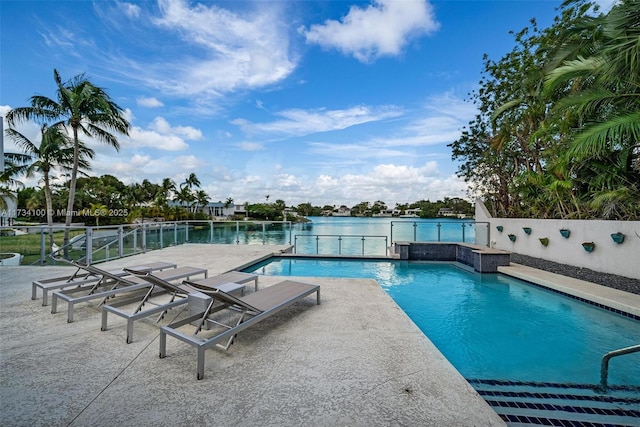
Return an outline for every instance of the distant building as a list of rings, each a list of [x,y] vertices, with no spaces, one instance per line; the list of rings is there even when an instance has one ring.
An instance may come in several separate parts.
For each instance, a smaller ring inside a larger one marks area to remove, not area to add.
[[[218,202],[210,202],[206,205],[202,206],[190,206],[186,208],[193,213],[200,212],[215,219],[226,219],[235,216],[247,217],[247,212],[244,205],[236,205],[232,203],[227,205],[226,203],[220,201]],[[169,206],[183,206],[178,203],[173,201],[169,201]]]
[[[298,212],[295,209],[291,208],[285,208],[283,212],[284,214],[284,218],[286,218],[288,216],[296,217],[298,216]]]
[[[401,212],[400,210],[396,209],[384,209],[386,210],[382,210],[378,213],[373,215],[375,217],[399,217]]]
[[[347,217],[351,216],[351,209],[344,205],[342,205],[338,208],[330,209],[326,209],[322,211],[322,215],[325,216]]]
[[[336,210],[332,211],[332,216],[344,217],[348,217],[351,216],[351,209],[344,205],[342,205]]]
[[[452,217],[457,216],[451,208],[440,208],[438,211],[438,216],[447,217]]]
[[[214,218],[223,219],[235,216],[247,217],[247,212],[244,205],[238,205],[232,204],[226,205],[226,203],[220,202],[210,202],[205,206],[197,208],[198,210]]]
[[[405,210],[405,214],[400,215],[400,217],[409,218],[415,218],[419,217],[420,211],[421,213],[421,208],[415,208],[411,209],[407,209]]]
[[[441,217],[451,217],[462,218],[466,218],[466,215],[462,213],[458,213],[454,212],[454,210],[450,208],[440,208],[438,212],[438,216]]]

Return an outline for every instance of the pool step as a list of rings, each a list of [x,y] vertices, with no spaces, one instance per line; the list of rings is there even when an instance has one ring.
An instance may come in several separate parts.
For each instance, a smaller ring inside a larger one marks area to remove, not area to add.
[[[468,379],[469,382],[510,427],[520,427],[536,425],[563,426],[591,426],[595,427],[606,426],[614,427],[623,426],[640,426],[640,387],[613,386],[605,393],[596,392],[593,385],[502,381],[477,379]]]

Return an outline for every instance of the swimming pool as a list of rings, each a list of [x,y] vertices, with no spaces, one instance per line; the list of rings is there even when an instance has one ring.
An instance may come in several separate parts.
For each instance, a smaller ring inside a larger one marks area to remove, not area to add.
[[[245,270],[265,275],[284,276],[374,278],[465,378],[486,378],[500,380],[563,383],[598,384],[601,358],[608,351],[640,343],[640,325],[638,321],[500,274],[480,274],[446,263],[375,260],[324,260],[318,259],[276,257]],[[640,382],[640,352],[612,359],[609,371],[609,384],[639,386]]]

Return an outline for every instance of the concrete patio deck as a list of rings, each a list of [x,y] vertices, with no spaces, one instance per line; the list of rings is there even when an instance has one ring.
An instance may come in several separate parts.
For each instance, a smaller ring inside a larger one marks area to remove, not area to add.
[[[196,381],[196,350],[170,337],[167,343],[168,358],[159,359],[159,326],[150,318],[136,322],[134,343],[126,344],[126,320],[110,316],[108,331],[100,331],[100,310],[95,303],[78,305],[74,323],[67,324],[64,304],[60,313],[50,314],[50,308],[30,299],[32,281],[70,271],[68,267],[0,267],[0,426],[138,426],[142,425],[285,426],[311,425],[316,426],[496,426],[505,424],[374,280],[297,278],[298,280],[321,285],[322,304],[317,306],[314,295],[241,333],[229,351],[207,350],[204,380]],[[116,268],[154,261],[167,261],[209,269],[209,276],[241,267],[287,248],[278,246],[191,245],[187,244],[100,264],[103,268]],[[160,324],[166,324],[186,315],[185,308],[173,309]],[[272,285],[283,278],[260,276],[260,288]]]

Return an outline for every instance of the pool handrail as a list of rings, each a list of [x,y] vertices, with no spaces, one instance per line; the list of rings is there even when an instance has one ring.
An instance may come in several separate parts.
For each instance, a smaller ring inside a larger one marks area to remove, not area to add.
[[[635,345],[619,349],[608,352],[602,357],[601,366],[601,379],[599,389],[602,392],[606,392],[608,387],[608,367],[610,359],[619,356],[633,353],[640,352],[640,344]]]

